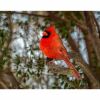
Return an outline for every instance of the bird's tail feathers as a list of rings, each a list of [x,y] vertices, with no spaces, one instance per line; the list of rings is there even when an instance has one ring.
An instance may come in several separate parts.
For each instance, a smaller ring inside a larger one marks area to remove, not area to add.
[[[80,79],[80,75],[78,71],[76,70],[74,66],[70,61],[69,59],[65,59],[64,61],[65,61],[71,71],[72,75],[77,79],[79,80]]]

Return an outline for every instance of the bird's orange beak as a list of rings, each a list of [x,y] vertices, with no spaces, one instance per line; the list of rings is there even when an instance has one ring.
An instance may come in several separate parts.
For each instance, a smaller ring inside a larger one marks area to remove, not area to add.
[[[43,32],[43,36],[47,36],[49,34],[47,32]]]

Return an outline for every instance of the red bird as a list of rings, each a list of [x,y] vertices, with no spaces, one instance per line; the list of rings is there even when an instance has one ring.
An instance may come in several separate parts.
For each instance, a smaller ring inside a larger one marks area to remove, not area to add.
[[[45,29],[43,33],[42,39],[40,41],[40,48],[45,55],[49,58],[57,59],[62,60],[64,60],[68,66],[71,71],[72,75],[78,79],[80,79],[80,75],[77,70],[76,70],[74,66],[70,61],[69,55],[68,54],[59,36],[56,32],[54,25],[51,25]]]

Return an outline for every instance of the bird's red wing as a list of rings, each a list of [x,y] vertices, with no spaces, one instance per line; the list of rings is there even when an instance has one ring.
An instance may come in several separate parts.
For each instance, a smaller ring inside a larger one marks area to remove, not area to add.
[[[56,49],[56,53],[57,51],[58,53],[61,57],[60,59],[65,59],[63,58],[67,59],[65,58],[70,59],[70,57],[67,52],[66,48],[65,48],[61,39],[58,34],[53,38],[55,38],[53,42],[53,45],[55,42],[56,46],[55,44]]]

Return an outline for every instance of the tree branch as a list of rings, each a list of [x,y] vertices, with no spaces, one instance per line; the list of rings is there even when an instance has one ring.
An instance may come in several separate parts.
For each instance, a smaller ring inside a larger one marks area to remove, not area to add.
[[[77,21],[79,20],[72,16],[66,16],[67,19],[68,17],[68,20],[60,17],[55,16],[54,14],[50,14],[50,12],[48,13],[47,11],[47,14],[39,14],[35,13],[21,12],[14,12],[16,11],[9,12],[1,11],[1,13],[5,13],[14,14],[19,14],[31,16],[35,16],[39,17],[50,18],[55,21],[56,20],[57,20],[67,23],[69,19],[74,21],[75,21],[76,24],[81,30],[86,32],[88,30],[85,24],[83,26],[83,23],[79,21]]]
[[[91,12],[92,15],[96,24],[99,35],[99,39],[100,37],[100,27],[97,21],[93,12]]]
[[[53,73],[59,75],[67,75],[67,74],[69,71],[69,69],[64,67],[59,67],[61,66],[54,64],[56,63],[51,62],[53,63],[49,62],[47,63],[48,67],[48,70]]]
[[[84,21],[78,21],[80,20],[76,18],[72,12],[69,16],[67,13],[67,16],[65,12],[65,17],[69,19],[74,21],[77,26],[84,32],[87,32],[88,29],[85,24]]]
[[[91,36],[91,40],[96,54],[98,61],[98,63],[100,63],[100,40],[98,36],[97,37],[97,32],[96,28],[94,24],[94,19],[92,15],[91,16],[91,12],[84,12],[84,15],[86,20],[86,24],[89,29],[88,32],[88,34],[92,35]],[[99,65],[99,66],[100,66],[100,65]]]

